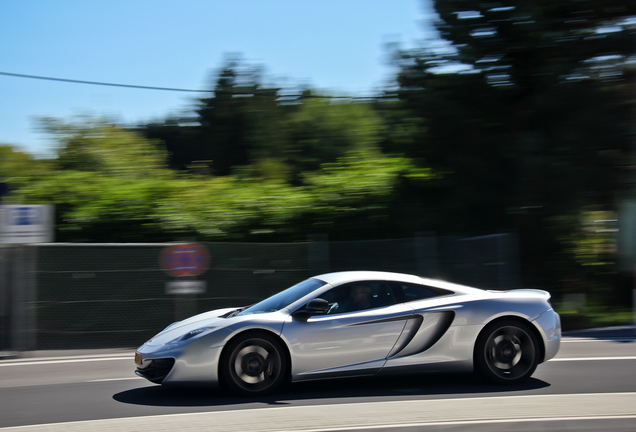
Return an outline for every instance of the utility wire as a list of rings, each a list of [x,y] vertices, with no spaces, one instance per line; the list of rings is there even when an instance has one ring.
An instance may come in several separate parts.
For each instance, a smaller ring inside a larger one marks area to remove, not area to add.
[[[77,84],[81,84],[105,86],[130,88],[152,90],[198,93],[217,93],[219,91],[194,89],[188,89],[165,87],[146,86],[103,82],[61,78],[5,72],[0,71],[0,75],[14,77],[63,82]],[[377,96],[331,96],[307,95],[302,97],[314,98],[337,99],[352,99],[371,100],[381,98]],[[236,95],[251,95],[252,93],[231,92]],[[298,95],[278,95],[278,97],[301,97]]]
[[[24,78],[44,80],[65,82],[70,83],[95,85],[130,88],[153,90],[171,91],[182,92],[210,93],[212,91],[206,90],[185,89],[179,88],[160,87],[111,83],[70,79],[50,77],[33,75],[21,74],[0,71],[0,75]]]

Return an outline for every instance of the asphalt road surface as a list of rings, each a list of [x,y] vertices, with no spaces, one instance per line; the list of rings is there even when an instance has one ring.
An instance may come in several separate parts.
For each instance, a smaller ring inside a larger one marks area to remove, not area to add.
[[[0,359],[0,431],[132,431],[136,430],[171,431],[217,430],[222,431],[443,431],[447,432],[460,431],[636,431],[636,340],[633,329],[616,332],[591,332],[565,337],[558,357],[539,366],[532,379],[521,386],[509,387],[486,384],[472,375],[417,375],[381,378],[351,379],[294,384],[275,395],[257,399],[228,397],[217,390],[192,388],[166,389],[134,376],[133,352],[129,350],[77,352],[46,352],[26,353],[18,359]]]

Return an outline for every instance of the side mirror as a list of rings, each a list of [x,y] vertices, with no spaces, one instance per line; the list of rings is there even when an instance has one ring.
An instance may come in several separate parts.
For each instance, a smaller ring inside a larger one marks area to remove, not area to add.
[[[300,309],[293,314],[297,319],[305,320],[313,315],[319,315],[326,314],[329,309],[329,304],[325,299],[316,298],[307,303],[304,307]]]
[[[329,302],[321,298],[317,298],[312,300],[306,305],[305,310],[313,314],[326,314],[329,310]]]

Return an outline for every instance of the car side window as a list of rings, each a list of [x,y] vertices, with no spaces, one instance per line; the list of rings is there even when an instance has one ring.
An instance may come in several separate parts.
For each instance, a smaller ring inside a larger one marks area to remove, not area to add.
[[[319,296],[328,301],[330,305],[329,314],[333,314],[351,312],[387,306],[397,302],[389,283],[382,281],[357,281],[359,282],[348,283],[337,287]]]
[[[454,294],[449,290],[418,284],[398,282],[394,282],[394,286],[393,286],[396,297],[402,302],[407,302],[431,298],[441,296]]]

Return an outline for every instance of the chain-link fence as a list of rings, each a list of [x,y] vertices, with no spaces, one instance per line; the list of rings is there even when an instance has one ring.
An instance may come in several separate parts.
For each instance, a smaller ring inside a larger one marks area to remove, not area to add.
[[[4,247],[0,250],[1,306],[0,349],[65,349],[117,347],[135,347],[175,320],[216,308],[245,305],[255,302],[313,275],[331,271],[356,270],[379,270],[410,273],[488,288],[507,289],[518,287],[517,255],[514,235],[502,235],[465,239],[423,235],[413,238],[371,241],[331,242],[319,237],[304,243],[266,244],[240,243],[204,243],[211,258],[209,269],[199,276],[171,277],[162,266],[161,254],[170,244],[46,244]],[[168,294],[168,283],[175,281],[194,280],[205,283],[205,292],[193,294]]]

